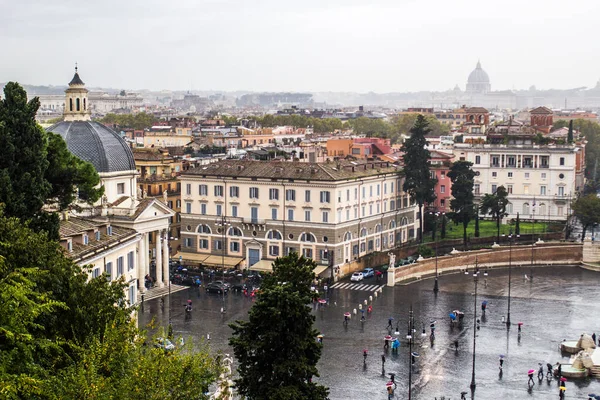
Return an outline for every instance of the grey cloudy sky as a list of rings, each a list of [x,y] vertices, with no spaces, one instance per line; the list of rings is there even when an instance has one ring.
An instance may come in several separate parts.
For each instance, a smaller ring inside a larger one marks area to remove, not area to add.
[[[70,80],[75,60],[79,63],[82,79],[90,86],[136,89],[252,90],[259,91],[335,91],[384,92],[451,89],[457,83],[463,89],[468,75],[479,58],[490,77],[493,89],[523,89],[535,84],[538,89],[594,86],[600,77],[597,26],[600,7],[600,0],[412,0],[119,0],[0,0],[0,82],[14,80],[24,83],[62,85]]]

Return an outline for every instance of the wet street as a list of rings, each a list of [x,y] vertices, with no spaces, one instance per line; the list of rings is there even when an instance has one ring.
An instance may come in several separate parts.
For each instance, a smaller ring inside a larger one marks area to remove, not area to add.
[[[476,389],[472,398],[469,386],[472,374],[474,286],[472,275],[457,274],[439,277],[440,291],[436,297],[432,291],[433,280],[420,281],[406,286],[384,287],[382,293],[372,301],[373,311],[364,323],[360,323],[360,311],[345,327],[342,314],[356,308],[374,293],[368,290],[357,290],[357,285],[331,289],[329,306],[313,309],[316,319],[316,327],[324,336],[324,346],[319,368],[321,377],[316,379],[330,388],[330,399],[387,399],[385,384],[390,378],[382,374],[381,356],[389,318],[394,317],[392,336],[398,323],[402,344],[397,355],[386,352],[385,374],[395,373],[398,386],[395,393],[397,399],[408,399],[408,375],[410,360],[406,339],[409,309],[413,307],[416,332],[416,343],[412,350],[419,353],[412,374],[412,399],[459,399],[461,390],[469,392],[466,398],[485,399],[558,399],[558,382],[554,380],[539,382],[535,377],[535,386],[528,390],[527,370],[538,369],[538,363],[566,362],[569,358],[562,358],[557,346],[564,339],[577,339],[582,332],[600,334],[600,301],[599,288],[600,274],[575,267],[534,268],[534,279],[525,280],[525,274],[531,275],[529,268],[513,268],[511,294],[511,329],[501,322],[507,311],[508,269],[492,270],[487,278],[479,274],[477,312],[482,327],[477,331],[476,356]],[[232,353],[228,341],[231,331],[227,324],[237,319],[244,319],[253,300],[233,292],[224,297],[191,289],[173,294],[162,309],[157,299],[146,302],[140,316],[140,326],[144,326],[154,317],[165,327],[168,323],[169,307],[175,334],[196,340],[210,336],[210,350]],[[587,399],[587,393],[600,394],[600,381],[595,379],[567,382],[566,399]],[[451,327],[448,314],[457,308],[465,313],[463,327]],[[185,322],[183,305],[189,297],[193,302],[192,318]],[[429,321],[437,319],[435,343],[432,347],[429,340]],[[483,299],[488,301],[487,314],[482,319],[480,306]],[[503,374],[499,374],[499,354],[505,355]],[[367,367],[363,366],[363,349],[368,349]],[[517,333],[517,322],[523,322],[522,334]],[[423,325],[428,336],[420,337]],[[374,277],[364,283],[375,285]],[[224,303],[227,313],[220,314]],[[455,339],[459,345],[457,352],[454,348]]]

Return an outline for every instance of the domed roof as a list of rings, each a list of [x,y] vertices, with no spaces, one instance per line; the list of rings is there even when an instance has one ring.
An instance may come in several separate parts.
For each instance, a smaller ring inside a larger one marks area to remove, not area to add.
[[[106,173],[122,171],[130,171],[136,169],[133,155],[131,150],[127,143],[113,130],[97,122],[89,121],[62,121],[48,128],[48,131],[56,134],[60,134],[65,141],[69,150],[75,155],[82,159],[91,163],[99,173]]]
[[[478,62],[475,69],[471,72],[468,78],[468,83],[489,83],[490,81],[488,74],[482,69],[481,64],[479,61]]]

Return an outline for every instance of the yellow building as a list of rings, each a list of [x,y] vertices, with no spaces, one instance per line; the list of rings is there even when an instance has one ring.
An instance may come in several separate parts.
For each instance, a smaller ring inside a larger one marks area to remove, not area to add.
[[[155,126],[154,126],[144,131],[142,138],[136,138],[136,142],[139,147],[140,143],[144,148],[175,147],[182,147],[186,145],[191,141],[192,135],[192,129],[188,127]]]

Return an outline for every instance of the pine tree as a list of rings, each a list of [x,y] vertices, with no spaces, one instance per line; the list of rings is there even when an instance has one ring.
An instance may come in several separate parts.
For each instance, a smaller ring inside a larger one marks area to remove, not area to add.
[[[431,132],[426,118],[422,114],[418,115],[414,125],[411,129],[411,137],[404,142],[402,147],[404,167],[402,173],[404,178],[403,189],[417,202],[419,209],[419,223],[418,238],[421,244],[423,240],[423,207],[425,203],[433,202],[436,198],[434,189],[438,179],[431,177],[429,161],[431,157],[429,150],[426,149],[427,143],[425,136]]]
[[[520,216],[518,212],[517,215],[515,227],[515,235],[520,235]]]
[[[479,223],[480,221],[478,209],[476,206],[475,213],[476,211],[475,220],[475,227],[474,236],[476,237],[480,237],[480,228]]]
[[[273,265],[273,274],[265,279],[261,286],[261,292],[249,313],[249,321],[237,321],[229,326],[234,330],[229,344],[233,347],[238,364],[239,377],[236,381],[237,392],[242,396],[252,400],[274,399],[278,400],[295,399],[321,400],[327,398],[328,389],[311,381],[313,376],[319,376],[316,365],[321,355],[321,346],[316,340],[317,332],[313,327],[315,317],[311,313],[308,304],[314,299],[309,287],[314,277],[313,269],[316,265],[314,261],[292,253],[286,257],[278,258]]]
[[[469,223],[475,215],[474,206],[473,202],[474,198],[473,190],[475,173],[472,169],[472,163],[467,161],[457,161],[452,166],[447,176],[452,180],[452,194],[453,198],[450,202],[451,208],[453,212],[452,217],[453,221],[457,223],[462,223],[463,227],[463,242],[466,250],[467,244],[467,228]]]
[[[568,134],[568,135],[567,139],[568,143],[573,143],[574,139],[573,130],[573,120],[571,119],[569,123]]]

